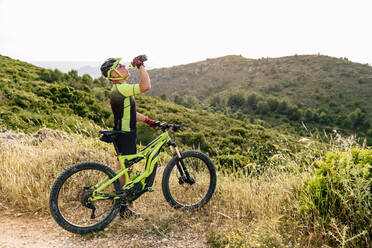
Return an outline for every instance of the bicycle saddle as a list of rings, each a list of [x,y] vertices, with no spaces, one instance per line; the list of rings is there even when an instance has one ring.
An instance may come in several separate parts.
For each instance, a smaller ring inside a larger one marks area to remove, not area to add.
[[[122,134],[127,133],[129,132],[119,131],[121,130],[116,130],[108,131],[100,130],[100,134],[103,134],[100,136],[100,140],[104,142],[111,143],[113,142],[115,137],[118,134]]]

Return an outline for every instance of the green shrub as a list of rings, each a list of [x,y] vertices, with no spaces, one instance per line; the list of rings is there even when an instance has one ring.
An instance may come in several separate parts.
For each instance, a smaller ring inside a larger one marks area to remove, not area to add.
[[[372,228],[371,219],[372,204],[371,186],[372,170],[371,172],[372,158],[372,151],[355,148],[348,152],[329,153],[325,160],[317,163],[317,168],[313,177],[305,181],[300,193],[300,213],[305,216],[308,221],[313,222],[314,225],[329,231],[331,221],[347,228],[352,236],[361,235],[353,240],[353,245],[360,247],[365,247],[364,245],[371,241],[369,237]]]
[[[239,127],[234,127],[236,128],[231,128],[229,132],[234,135],[239,135],[243,137],[245,136],[247,132],[246,129]]]
[[[270,110],[270,108],[267,102],[265,101],[259,101],[257,104],[257,110],[256,112],[262,115],[263,115],[267,114]]]
[[[229,96],[228,101],[228,106],[233,107],[239,108],[243,106],[244,105],[246,100],[245,99],[244,95],[241,93],[236,93],[234,94]]]
[[[204,134],[199,132],[183,132],[185,133],[181,133],[178,135],[181,140],[182,143],[191,147],[198,148],[205,152],[208,152],[211,148],[208,144]]]
[[[252,94],[248,95],[247,101],[246,103],[253,108],[257,107],[256,106],[257,100],[257,95],[254,93],[250,93]]]
[[[240,145],[244,143],[245,139],[240,136],[235,136],[235,135],[233,136],[228,136],[227,138],[228,142],[232,143],[236,145]]]
[[[220,155],[215,158],[220,167],[221,171],[226,171],[222,169],[229,169],[227,170],[236,169],[240,169],[245,168],[246,170],[249,169],[249,158],[245,156],[237,154],[232,154],[234,155]]]

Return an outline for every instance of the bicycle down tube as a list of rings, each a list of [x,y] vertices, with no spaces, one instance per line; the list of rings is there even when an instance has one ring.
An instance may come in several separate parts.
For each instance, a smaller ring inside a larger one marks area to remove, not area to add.
[[[123,186],[123,189],[130,189],[134,184],[142,181],[146,178],[151,174],[158,159],[158,155],[160,150],[164,144],[169,143],[170,139],[168,132],[165,132],[158,137],[138,153],[129,155],[118,155],[119,161],[122,168],[116,172],[116,176],[110,179],[106,178],[94,186],[95,190],[95,193],[99,193],[109,185],[120,178],[120,177],[124,175],[126,179],[127,184]],[[130,162],[138,158],[140,159],[136,162],[146,157],[146,162],[145,171],[140,175],[133,180],[134,181],[129,182],[129,175],[128,170],[129,172],[131,165],[126,169],[126,161]],[[97,196],[93,195],[90,199],[92,201],[102,199],[102,196]]]

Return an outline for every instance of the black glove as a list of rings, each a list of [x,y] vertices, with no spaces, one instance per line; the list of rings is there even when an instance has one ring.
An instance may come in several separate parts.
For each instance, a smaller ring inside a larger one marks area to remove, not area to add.
[[[139,70],[140,66],[144,66],[143,62],[144,63],[146,60],[147,62],[147,56],[145,55],[140,55],[136,57],[135,57],[131,63],[132,66],[134,67],[134,66],[138,68]]]

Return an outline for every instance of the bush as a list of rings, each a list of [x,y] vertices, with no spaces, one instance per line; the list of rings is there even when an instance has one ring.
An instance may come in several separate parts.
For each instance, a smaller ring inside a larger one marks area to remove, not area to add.
[[[370,237],[372,225],[370,221],[372,196],[371,191],[371,180],[372,150],[361,150],[356,148],[348,152],[329,153],[324,161],[317,162],[317,169],[314,176],[305,182],[300,194],[300,211],[309,221],[314,222],[314,226],[318,226],[326,230],[330,230],[332,222],[347,228],[352,236],[360,235],[352,241],[354,246],[363,247],[370,242]],[[327,233],[333,236],[333,234]]]
[[[275,112],[277,109],[279,105],[279,102],[276,98],[270,97],[267,102],[270,108],[271,112]]]
[[[281,100],[278,105],[277,111],[282,114],[286,114],[288,109],[288,104],[286,100]]]
[[[248,96],[246,104],[250,106],[253,108],[257,107],[256,106],[257,100],[257,95],[254,93],[252,93]]]
[[[198,148],[199,148],[204,152],[208,152],[211,148],[208,144],[205,137],[203,133],[199,132],[185,132],[183,133],[178,135],[180,138],[182,143],[191,147]]]
[[[262,115],[263,115],[267,114],[270,110],[270,108],[266,101],[259,101],[257,104],[257,108],[256,112]]]
[[[226,171],[231,172],[237,169],[243,169],[243,167],[246,171],[250,172],[250,162],[248,157],[237,154],[232,154],[234,155],[220,155],[215,157],[215,159],[220,166],[220,168],[222,171]]]
[[[243,105],[244,107],[245,102],[245,98],[243,94],[241,93],[235,93],[237,94],[230,95],[228,99],[228,106],[232,107],[241,108]]]
[[[304,117],[305,121],[310,122],[314,119],[313,118],[314,115],[311,109],[306,109],[304,113]]]
[[[217,95],[213,97],[210,101],[210,105],[214,107],[219,106],[223,103],[222,102],[221,98]]]

